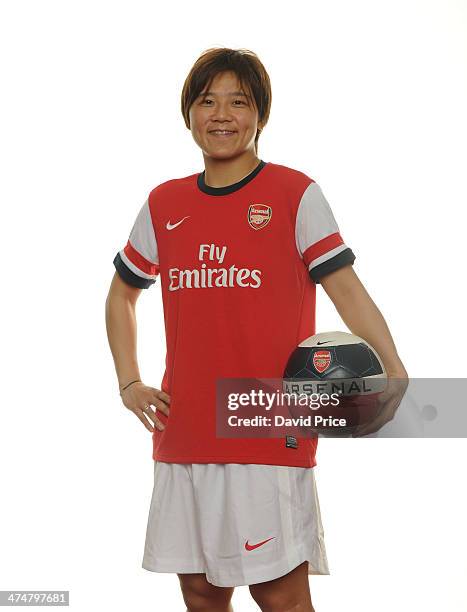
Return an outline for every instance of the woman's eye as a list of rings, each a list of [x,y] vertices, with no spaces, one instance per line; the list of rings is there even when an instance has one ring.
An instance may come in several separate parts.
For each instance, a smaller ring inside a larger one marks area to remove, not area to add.
[[[234,100],[234,105],[246,105],[245,101],[241,100]],[[201,100],[202,105],[203,104],[205,104],[213,102],[213,100],[211,99],[205,98]]]

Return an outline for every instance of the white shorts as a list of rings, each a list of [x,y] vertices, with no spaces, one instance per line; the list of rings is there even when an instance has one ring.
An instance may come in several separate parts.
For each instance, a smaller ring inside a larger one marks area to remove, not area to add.
[[[247,585],[264,582],[284,575],[308,559],[308,574],[329,574],[322,524],[313,468],[233,463],[183,464],[154,461],[154,486],[150,507],[142,566],[146,570],[165,573],[205,573],[208,581],[217,586],[227,587]]]

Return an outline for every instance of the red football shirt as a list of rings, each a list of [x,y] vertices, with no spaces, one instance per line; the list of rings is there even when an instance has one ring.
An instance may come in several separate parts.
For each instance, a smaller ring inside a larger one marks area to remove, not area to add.
[[[303,172],[262,160],[250,174],[233,185],[217,188],[206,185],[203,172],[165,182],[152,189],[138,214],[125,247],[115,256],[114,264],[123,281],[140,288],[149,288],[160,275],[166,335],[166,367],[160,388],[171,396],[170,415],[158,414],[166,429],[153,432],[153,460],[179,463],[251,463],[311,467],[316,465],[317,438],[299,438],[298,448],[286,448],[285,438],[216,438],[216,378],[281,378],[289,356],[301,341],[315,333],[315,300],[316,284],[322,276],[355,261],[355,255],[344,243],[331,209],[318,184]]]

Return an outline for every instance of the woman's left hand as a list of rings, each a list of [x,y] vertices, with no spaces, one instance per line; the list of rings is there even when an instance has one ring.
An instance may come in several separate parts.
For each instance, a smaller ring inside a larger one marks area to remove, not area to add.
[[[393,419],[405,393],[409,383],[407,372],[403,370],[401,371],[387,372],[387,385],[385,389],[379,396],[377,404],[377,415],[375,418],[364,425],[357,427],[351,437],[361,437],[377,431],[387,423]]]

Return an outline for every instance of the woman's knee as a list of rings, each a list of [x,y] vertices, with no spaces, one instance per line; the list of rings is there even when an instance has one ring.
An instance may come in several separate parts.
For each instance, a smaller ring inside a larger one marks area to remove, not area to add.
[[[258,592],[250,588],[251,595],[259,607],[262,612],[308,612],[309,608],[305,607],[302,601],[298,600],[296,595],[292,593],[276,592],[265,592],[267,591]]]
[[[260,608],[262,612],[314,612],[309,589],[308,576],[308,562],[304,562],[287,574],[279,578],[266,582],[250,585],[249,588],[251,595]]]
[[[209,611],[218,612],[229,612],[229,607],[234,588],[232,587],[220,587],[213,585],[207,581],[205,574],[178,574],[179,579],[184,600],[189,612],[205,612]]]

